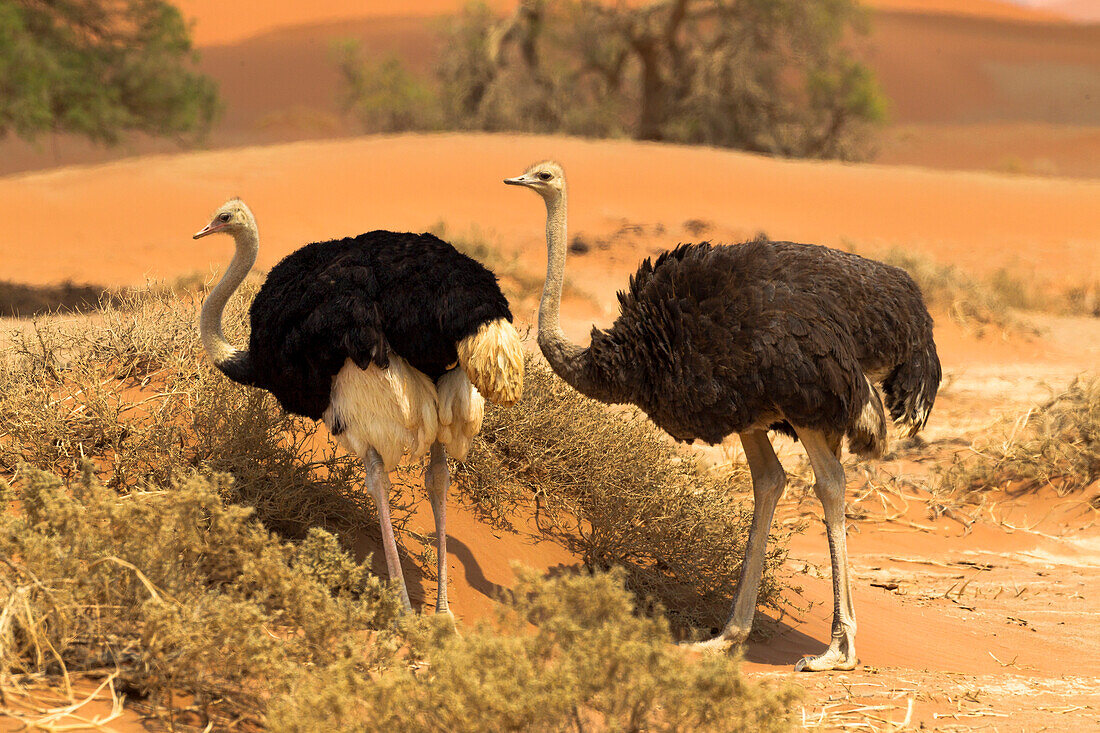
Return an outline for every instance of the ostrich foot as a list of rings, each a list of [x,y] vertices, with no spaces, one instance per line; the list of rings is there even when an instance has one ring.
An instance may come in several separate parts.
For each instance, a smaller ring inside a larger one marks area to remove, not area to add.
[[[845,640],[838,640],[834,639],[833,644],[822,654],[816,657],[810,656],[804,657],[795,664],[795,672],[806,671],[854,670],[858,663],[853,646]]]

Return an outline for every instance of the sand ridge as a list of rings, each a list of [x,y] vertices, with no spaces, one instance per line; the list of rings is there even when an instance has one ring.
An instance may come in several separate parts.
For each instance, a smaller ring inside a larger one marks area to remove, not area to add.
[[[194,43],[200,47],[236,42],[252,36],[278,29],[313,23],[396,16],[430,17],[460,12],[467,5],[463,0],[420,0],[414,3],[397,4],[383,0],[328,0],[316,3],[273,3],[260,0],[237,0],[231,4],[212,0],[176,0],[175,4],[192,24]],[[1031,21],[1063,20],[1064,15],[1055,11],[1026,7],[1002,0],[869,0],[870,7],[911,12],[960,14]],[[509,11],[518,4],[516,0],[491,0],[487,5],[498,11]],[[631,4],[645,4],[646,0],[632,0]]]
[[[0,215],[6,223],[0,248],[10,279],[37,284],[67,280],[116,285],[210,269],[227,261],[230,243],[215,237],[193,242],[190,237],[215,207],[238,194],[258,213],[262,240],[260,266],[267,267],[306,242],[351,235],[376,228],[423,231],[442,220],[459,232],[474,227],[500,235],[506,248],[541,248],[541,208],[533,197],[502,186],[501,179],[522,170],[533,160],[556,157],[569,175],[572,232],[601,231],[625,221],[662,225],[669,231],[667,247],[677,243],[685,219],[701,219],[751,235],[762,230],[773,238],[832,245],[857,244],[862,251],[898,245],[981,272],[1003,266],[1022,268],[1044,278],[1075,281],[1100,271],[1100,235],[1094,214],[1100,207],[1100,182],[936,172],[913,168],[774,160],[729,151],[621,141],[601,142],[561,137],[445,134],[381,136],[153,157],[0,178]],[[45,243],[52,256],[40,256]]]

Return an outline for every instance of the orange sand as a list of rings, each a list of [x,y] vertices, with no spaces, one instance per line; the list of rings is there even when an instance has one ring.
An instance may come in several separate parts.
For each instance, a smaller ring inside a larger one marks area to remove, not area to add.
[[[175,4],[193,25],[193,39],[197,46],[209,46],[236,42],[258,34],[299,25],[390,16],[426,17],[457,13],[467,6],[465,0],[422,0],[418,2],[397,4],[380,0],[327,0],[313,3],[269,2],[262,0],[238,0],[232,3],[225,3],[214,0],[176,0]],[[983,17],[1025,20],[1054,20],[1064,17],[1061,13],[1023,7],[1001,0],[869,0],[868,5],[875,8],[927,13],[965,14]],[[499,10],[510,9],[516,5],[516,0],[493,0],[487,5]],[[640,0],[633,0],[632,4],[645,4]]]
[[[908,12],[956,15],[969,15],[979,17],[1031,21],[1052,21],[1063,20],[1067,17],[1062,13],[1047,9],[1027,7],[1003,0],[864,0],[864,4],[876,9],[897,10]]]
[[[1095,216],[1100,207],[1100,183],[930,171],[895,167],[775,160],[720,150],[627,142],[597,142],[555,137],[471,135],[402,135],[154,157],[0,179],[0,217],[6,223],[0,251],[8,279],[35,284],[71,279],[113,285],[220,267],[229,257],[231,244],[223,238],[190,239],[209,213],[229,196],[242,195],[258,214],[263,240],[259,266],[267,267],[305,242],[380,228],[420,231],[444,220],[455,232],[477,227],[502,235],[505,246],[541,252],[542,210],[529,193],[506,188],[500,181],[538,159],[554,156],[565,164],[571,187],[572,232],[600,232],[626,221],[666,226],[669,246],[685,236],[680,227],[686,219],[699,219],[748,234],[761,229],[774,238],[838,245],[853,243],[863,252],[893,245],[917,250],[980,272],[1003,266],[1023,268],[1042,278],[1077,281],[1100,274],[1100,233]]]

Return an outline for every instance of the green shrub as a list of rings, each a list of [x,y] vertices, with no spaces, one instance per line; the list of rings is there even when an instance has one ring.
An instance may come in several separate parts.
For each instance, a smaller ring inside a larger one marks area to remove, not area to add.
[[[363,59],[360,43],[348,41],[336,46],[334,50],[342,81],[339,102],[344,111],[352,115],[367,132],[394,132],[438,129],[441,125],[440,103],[434,91],[407,71],[399,58],[391,57],[378,62],[369,62]]]

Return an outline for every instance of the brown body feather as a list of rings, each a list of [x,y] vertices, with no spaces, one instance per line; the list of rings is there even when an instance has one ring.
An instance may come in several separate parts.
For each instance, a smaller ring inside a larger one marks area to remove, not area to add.
[[[904,271],[866,258],[820,246],[758,240],[740,245],[685,244],[641,265],[626,291],[619,294],[621,314],[608,331],[593,329],[591,345],[582,352],[580,368],[610,401],[637,404],[661,427],[679,440],[718,443],[730,434],[771,427],[793,434],[792,425],[820,430],[830,435],[848,436],[851,450],[867,455],[880,455],[885,446],[885,419],[880,397],[872,381],[881,381],[887,409],[911,434],[922,427],[933,404],[941,375],[929,316],[918,287]]]

